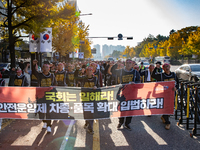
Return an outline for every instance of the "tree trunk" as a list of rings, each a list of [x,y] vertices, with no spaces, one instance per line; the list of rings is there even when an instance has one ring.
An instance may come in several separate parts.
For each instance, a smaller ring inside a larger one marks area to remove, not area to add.
[[[16,65],[15,60],[15,48],[13,39],[10,39],[9,37],[9,42],[10,54],[11,64],[11,68],[15,67],[15,63]]]
[[[11,68],[15,67],[15,38],[13,34],[13,28],[11,20],[12,22],[12,0],[10,4],[8,0],[7,4],[8,2],[8,24],[9,38],[9,44],[10,54],[11,64]]]

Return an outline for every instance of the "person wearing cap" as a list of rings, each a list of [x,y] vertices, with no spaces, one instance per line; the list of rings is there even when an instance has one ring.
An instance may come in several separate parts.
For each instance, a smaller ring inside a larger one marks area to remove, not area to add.
[[[20,59],[19,66],[21,68],[22,72],[22,75],[24,73],[25,65],[23,61],[21,60]]]
[[[138,65],[134,65],[134,69],[138,71],[139,73],[139,66]]]
[[[55,71],[55,77],[57,82],[57,86],[66,86],[66,71],[64,69],[64,64],[60,62],[59,64],[58,62],[58,69],[59,70]]]
[[[104,86],[103,85],[102,78],[102,74],[100,70],[101,69],[97,69],[97,64],[96,63],[92,63],[89,65],[93,68],[93,72],[94,76],[96,76],[98,80],[100,87]]]
[[[156,64],[156,73],[162,73],[163,71],[162,67],[160,66],[162,65],[160,61],[157,61]]]
[[[66,74],[66,82],[67,86],[73,87],[76,86],[75,79],[74,75],[73,66],[72,64],[68,64],[68,70]]]
[[[75,82],[77,83],[77,81],[79,77],[81,74],[81,69],[82,71],[81,65],[77,64],[76,67],[76,69],[74,73]]]
[[[143,62],[142,61],[140,65],[139,66],[139,67],[141,71],[145,70],[145,65],[144,67]]]
[[[173,81],[174,79],[175,83],[175,88],[174,86],[172,90],[175,91],[178,89],[179,89],[179,80],[176,75],[175,73],[170,71],[170,65],[168,63],[164,63],[166,64],[163,64],[162,68],[164,71],[164,73],[157,74],[159,73],[155,72],[157,71],[157,67],[154,69],[152,74],[151,77],[156,79],[158,81]],[[165,122],[165,129],[169,130],[170,128],[170,126],[169,115],[163,115],[162,114],[161,119],[163,122],[164,124]]]
[[[119,85],[119,78],[118,80],[119,75],[118,77],[116,73],[119,69],[122,69],[122,65],[120,64],[122,64],[121,60],[118,60],[117,63],[114,64],[114,62],[110,64],[110,66],[108,70],[108,72],[111,76],[111,80],[110,78],[111,82],[110,80],[110,85],[116,85],[118,83]]]
[[[154,64],[150,64],[148,69],[143,71],[139,70],[140,76],[144,78],[142,78],[143,83],[146,82],[155,82],[156,80],[155,79],[151,77],[151,75],[155,67],[154,68]]]
[[[56,86],[57,84],[56,78],[55,77],[53,73],[50,73],[50,65],[48,64],[43,64],[42,69],[42,73],[38,72],[37,69],[37,65],[38,61],[37,60],[33,60],[32,74],[38,79],[38,86],[43,87]],[[41,114],[40,112],[39,117],[43,119],[42,122],[43,120],[44,126],[43,124],[43,129],[47,129],[47,133],[51,133],[51,120],[44,120],[45,116],[47,116],[47,114]]]
[[[8,85],[11,86],[29,86],[28,80],[26,76],[23,74],[22,73],[21,67],[20,69],[18,66],[17,70],[14,68],[13,67],[11,73],[9,83]]]
[[[81,83],[81,87],[90,88],[97,89],[99,86],[98,80],[96,76],[93,75],[93,67],[89,66],[86,69],[86,76],[84,76]],[[94,134],[93,128],[93,124],[94,120],[86,120],[85,122],[84,129],[86,129],[88,133],[92,135],[93,134]],[[84,110],[84,118],[87,119],[89,118],[87,117],[91,115],[90,114],[89,112],[85,112]]]
[[[76,80],[76,85],[77,87],[81,87],[81,84],[84,76],[85,78],[86,74],[86,65],[82,65],[81,71],[78,76]]]
[[[138,71],[132,68],[133,66],[133,61],[131,59],[127,59],[125,65],[125,67],[121,69],[120,68],[117,72],[117,76],[121,77],[120,78],[120,82],[121,84],[136,83],[140,83],[140,75]],[[118,128],[119,130],[124,123],[124,127],[128,130],[131,131],[131,129],[129,125],[131,122],[132,117],[122,117],[120,118],[119,119],[119,123],[117,127],[117,130]]]

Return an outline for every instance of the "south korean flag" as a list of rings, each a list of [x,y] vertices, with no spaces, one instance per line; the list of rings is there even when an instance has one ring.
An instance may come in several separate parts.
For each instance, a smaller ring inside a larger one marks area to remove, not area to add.
[[[52,28],[46,28],[46,31],[45,31],[41,33],[40,34],[40,52],[52,52]]]
[[[37,37],[33,34],[29,34],[29,52],[39,52],[40,50],[40,40],[39,42],[40,38],[38,37]]]

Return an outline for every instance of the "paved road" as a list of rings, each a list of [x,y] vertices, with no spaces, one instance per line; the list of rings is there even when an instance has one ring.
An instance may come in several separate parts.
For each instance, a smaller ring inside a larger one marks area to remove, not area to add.
[[[199,137],[191,138],[188,131],[183,127],[176,126],[176,122],[173,116],[170,118],[171,122],[171,130],[164,130],[164,125],[161,120],[160,116],[156,116],[148,117],[144,116],[142,117],[134,117],[131,122],[132,132],[125,129],[116,130],[116,127],[118,122],[117,118],[108,119],[104,120],[98,120],[94,125],[95,134],[91,135],[85,132],[85,129],[83,129],[84,121],[53,121],[52,128],[52,133],[48,134],[42,127],[42,121],[22,120],[16,120],[2,130],[0,134],[0,149],[5,150],[5,149],[14,150],[23,150],[27,149],[32,150],[46,150],[77,149],[77,150],[81,149],[85,150],[98,149],[105,150],[110,149],[125,150],[123,149],[129,150],[138,149],[136,150],[153,149],[162,149],[169,150],[173,149],[188,150],[188,149],[195,150],[199,149],[200,143]]]
[[[198,137],[191,138],[188,130],[185,130],[185,126],[181,125],[177,126],[174,116],[170,116],[171,126],[170,130],[167,130],[163,127],[165,126],[162,122],[159,115],[149,117],[145,116],[135,117],[132,118],[132,123],[130,124],[132,131],[124,129],[117,130],[118,118],[107,119],[101,120],[96,120],[94,124],[94,135],[87,134],[84,128],[83,130],[84,121],[82,120],[75,121],[71,120],[66,120],[62,121],[56,120],[52,121],[52,133],[48,134],[45,129],[42,129],[43,123],[39,120],[23,120],[19,119],[15,120],[1,130],[0,135],[0,149],[5,150],[37,150],[62,150],[66,149],[85,150],[99,149],[104,150],[112,149],[113,150],[132,150],[157,149],[174,150],[178,149],[183,150],[195,150],[199,149],[200,143],[200,138]],[[178,66],[172,66],[172,69],[176,69]]]

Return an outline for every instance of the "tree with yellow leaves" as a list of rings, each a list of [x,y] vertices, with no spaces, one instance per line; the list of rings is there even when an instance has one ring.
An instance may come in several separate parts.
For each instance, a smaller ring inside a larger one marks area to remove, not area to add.
[[[157,47],[157,56],[166,56],[167,55],[167,51],[168,49],[167,48],[169,44],[168,45],[168,40],[163,41],[159,42],[159,43]]]
[[[85,25],[81,20],[78,25],[78,30],[77,35],[79,36],[77,36],[80,41],[81,42],[77,43],[79,47],[80,51],[80,52],[84,52],[84,57],[86,58],[90,58],[92,57],[91,50],[91,46],[89,46],[93,43],[87,38],[89,35],[89,31],[88,33],[89,29],[89,25],[87,26],[85,26]]]
[[[193,33],[192,32],[188,38],[187,46],[188,48],[191,52],[191,54],[198,55],[196,56],[200,57],[200,27],[198,27],[197,31]]]
[[[71,15],[75,14],[75,9],[70,6],[69,4],[65,3],[61,6],[63,7],[58,7],[58,2],[63,2],[60,0],[2,0],[1,3],[0,10],[0,14],[3,19],[1,20],[0,21],[1,30],[8,31],[5,33],[9,33],[4,38],[8,39],[11,58],[11,67],[15,67],[15,43],[26,34],[33,33],[38,36],[40,32],[44,31],[46,27],[51,27],[55,25],[54,23],[61,20],[69,19]]]
[[[88,30],[89,30],[89,26],[85,27],[85,25],[83,22],[79,21],[78,22],[79,18],[75,16],[74,16],[70,19],[63,23],[64,22],[59,23],[59,25],[58,26],[54,28],[53,43],[53,47],[56,52],[60,52],[58,53],[62,56],[67,56],[65,55],[71,52],[75,52],[78,48],[80,52],[84,52],[84,56],[85,58],[89,58],[92,56],[91,51],[91,46],[90,48],[91,43],[87,37],[89,35]]]
[[[124,55],[126,55],[126,58],[131,58],[135,57],[136,53],[133,48],[134,47],[127,46],[124,51],[123,54]]]

